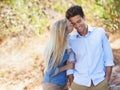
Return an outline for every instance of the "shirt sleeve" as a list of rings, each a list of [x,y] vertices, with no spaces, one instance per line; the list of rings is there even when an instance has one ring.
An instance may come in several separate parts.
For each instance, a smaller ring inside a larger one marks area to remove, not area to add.
[[[113,66],[114,64],[114,60],[111,47],[110,46],[109,40],[108,39],[104,30],[102,31],[104,31],[103,34],[103,41],[102,39],[103,44],[104,56],[105,67],[106,66]]]
[[[68,52],[69,56],[68,61],[71,62],[76,62],[75,55],[75,54],[71,48],[69,48]],[[67,75],[73,74],[74,73],[74,69],[68,69],[67,71]]]

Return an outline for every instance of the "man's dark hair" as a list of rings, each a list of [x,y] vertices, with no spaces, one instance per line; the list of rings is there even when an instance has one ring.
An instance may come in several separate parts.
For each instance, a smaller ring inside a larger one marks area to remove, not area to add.
[[[75,15],[79,15],[83,18],[84,18],[84,14],[83,10],[81,6],[76,5],[71,7],[66,11],[66,18],[69,19],[72,17],[77,16]]]

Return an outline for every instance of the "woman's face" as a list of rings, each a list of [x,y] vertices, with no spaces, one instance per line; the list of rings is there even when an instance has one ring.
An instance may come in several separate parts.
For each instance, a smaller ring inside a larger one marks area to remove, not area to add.
[[[71,33],[73,30],[73,26],[70,21],[67,20],[67,21],[68,33]]]

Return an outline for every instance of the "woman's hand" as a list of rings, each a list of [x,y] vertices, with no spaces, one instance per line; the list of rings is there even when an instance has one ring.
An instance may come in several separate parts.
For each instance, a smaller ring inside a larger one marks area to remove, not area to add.
[[[66,68],[69,69],[73,69],[75,66],[75,62],[70,62],[68,61],[66,65]]]

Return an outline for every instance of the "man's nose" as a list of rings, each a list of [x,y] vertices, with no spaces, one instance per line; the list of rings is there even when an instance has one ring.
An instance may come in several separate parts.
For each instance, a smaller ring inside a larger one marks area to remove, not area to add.
[[[79,28],[79,24],[77,23],[76,22],[76,27]]]

